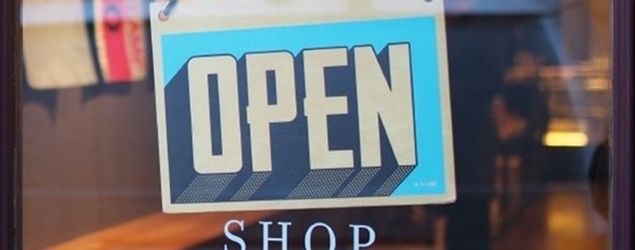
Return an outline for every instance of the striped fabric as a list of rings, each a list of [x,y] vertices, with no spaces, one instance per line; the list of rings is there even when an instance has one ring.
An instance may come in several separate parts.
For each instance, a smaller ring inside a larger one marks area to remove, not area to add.
[[[139,81],[145,79],[147,75],[147,66],[145,38],[145,28],[143,24],[143,5],[144,1],[136,0],[95,0],[94,5],[95,23],[95,39],[99,61],[99,65],[104,81],[108,83],[119,83]]]

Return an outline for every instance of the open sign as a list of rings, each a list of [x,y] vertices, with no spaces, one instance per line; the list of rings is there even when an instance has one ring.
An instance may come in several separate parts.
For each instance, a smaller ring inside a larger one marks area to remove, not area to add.
[[[168,212],[301,208],[412,204],[453,201],[454,195],[452,152],[442,2],[399,0],[388,8],[351,5],[349,12],[334,15],[322,2],[290,1],[288,5],[260,8],[258,13],[247,11],[254,1],[184,2],[165,22],[157,19],[162,6],[152,5],[157,20],[152,19],[156,91],[164,210]],[[206,9],[218,10],[218,14],[202,18],[196,15]],[[388,4],[381,0],[368,1],[370,6]],[[332,6],[339,6],[343,1],[333,1]],[[257,2],[269,6],[269,1]]]

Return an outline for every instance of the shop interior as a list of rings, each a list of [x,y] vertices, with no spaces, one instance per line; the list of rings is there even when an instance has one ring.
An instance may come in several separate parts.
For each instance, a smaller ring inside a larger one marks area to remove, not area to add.
[[[251,249],[262,249],[262,228],[258,221],[293,222],[289,236],[289,249],[301,249],[307,227],[318,221],[329,224],[338,234],[338,249],[352,249],[350,223],[370,225],[378,234],[372,249],[577,249],[608,249],[608,183],[593,177],[593,165],[608,167],[607,149],[611,116],[611,85],[610,72],[611,48],[610,1],[592,0],[511,0],[502,2],[487,0],[446,0],[445,4],[457,191],[457,203],[441,205],[177,214],[163,214],[161,208],[159,165],[150,29],[147,6],[150,0],[121,1],[130,14],[122,19],[135,35],[121,48],[134,56],[124,59],[103,52],[103,33],[114,17],[94,11],[107,0],[23,0],[24,77],[23,98],[22,236],[25,249],[220,249],[233,243],[224,235],[223,228],[228,220],[245,220],[246,227],[242,235]],[[328,234],[316,233],[313,238],[314,249],[328,249]],[[128,60],[122,70],[116,60]],[[272,229],[272,236],[281,233]]]

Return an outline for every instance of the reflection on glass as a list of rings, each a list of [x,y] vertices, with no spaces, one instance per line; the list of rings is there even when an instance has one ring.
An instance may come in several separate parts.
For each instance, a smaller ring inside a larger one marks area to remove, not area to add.
[[[222,231],[226,222],[235,219],[244,221],[245,229],[241,235],[250,249],[261,249],[263,221],[272,222],[270,234],[278,237],[281,232],[277,222],[292,222],[288,237],[289,249],[303,249],[306,229],[318,221],[329,225],[337,236],[337,249],[352,249],[354,236],[349,224],[361,224],[371,226],[377,235],[372,249],[607,249],[608,172],[608,126],[611,120],[611,105],[609,1],[583,0],[445,0],[458,199],[454,205],[396,207],[170,215],[161,214],[155,117],[151,72],[146,72],[149,78],[111,84],[103,73],[103,53],[98,47],[97,26],[113,16],[94,14],[100,0],[23,0],[26,79],[24,83],[24,189],[24,249],[223,249],[224,244],[239,249]],[[315,232],[312,239],[314,249],[328,249],[329,240],[327,231]],[[272,249],[280,249],[280,242],[271,242]]]

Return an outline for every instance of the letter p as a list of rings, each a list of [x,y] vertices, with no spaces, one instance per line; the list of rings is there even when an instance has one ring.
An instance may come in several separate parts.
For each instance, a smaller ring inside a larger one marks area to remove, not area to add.
[[[349,225],[353,230],[353,250],[357,250],[371,246],[375,241],[375,232],[371,227],[364,225],[351,225],[353,224]],[[368,238],[366,242],[363,242],[365,243],[360,242],[360,229],[365,229],[368,233]]]

